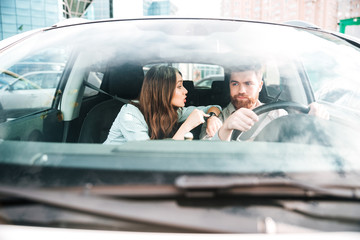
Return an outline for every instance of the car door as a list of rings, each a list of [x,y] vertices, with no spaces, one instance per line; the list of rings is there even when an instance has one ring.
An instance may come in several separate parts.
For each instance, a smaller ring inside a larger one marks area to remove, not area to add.
[[[62,142],[63,137],[64,125],[61,112],[58,107],[54,102],[58,96],[60,96],[65,84],[61,85],[62,81],[66,82],[65,76],[63,80],[62,78],[66,69],[66,65],[70,57],[71,49],[66,44],[62,45],[51,45],[50,38],[44,38],[42,32],[32,39],[28,39],[18,43],[21,47],[10,49],[4,53],[4,58],[8,59],[0,67],[0,75],[12,79],[11,83],[2,89],[0,93],[0,122],[3,122],[0,127],[0,138],[11,140],[50,141]]]

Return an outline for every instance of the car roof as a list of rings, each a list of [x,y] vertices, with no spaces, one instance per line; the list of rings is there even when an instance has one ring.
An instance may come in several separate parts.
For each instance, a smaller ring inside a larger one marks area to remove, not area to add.
[[[255,20],[236,18],[229,18],[223,17],[219,18],[211,17],[188,17],[166,16],[143,16],[145,17],[121,18],[110,18],[106,19],[90,20],[81,18],[67,19],[60,22],[49,27],[48,29],[74,26],[77,25],[82,25],[99,23],[110,22],[122,21],[145,20],[195,20],[193,21],[200,20],[211,20],[228,21],[243,22],[247,22],[265,24],[275,25],[286,26],[297,28],[304,28],[316,30],[320,30],[324,31],[325,30],[313,24],[303,21],[290,21],[282,23],[267,21]]]

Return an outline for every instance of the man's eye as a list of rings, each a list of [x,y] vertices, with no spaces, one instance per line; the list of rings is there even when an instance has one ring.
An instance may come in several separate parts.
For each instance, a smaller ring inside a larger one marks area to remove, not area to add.
[[[240,84],[238,83],[233,83],[230,85],[234,86],[238,86]]]

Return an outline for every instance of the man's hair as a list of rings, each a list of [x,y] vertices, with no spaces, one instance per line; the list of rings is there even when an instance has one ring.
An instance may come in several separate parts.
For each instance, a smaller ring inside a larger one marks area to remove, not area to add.
[[[251,71],[255,71],[258,75],[258,73],[262,73],[263,69],[263,67],[261,63],[257,62],[248,62],[250,63],[236,65],[229,68],[230,72],[238,72]]]
[[[262,80],[263,68],[262,64],[258,62],[255,62],[249,61],[249,63],[242,64],[236,65],[229,67],[226,71],[228,74],[230,79],[231,72],[238,72],[253,71],[255,72],[259,80]]]

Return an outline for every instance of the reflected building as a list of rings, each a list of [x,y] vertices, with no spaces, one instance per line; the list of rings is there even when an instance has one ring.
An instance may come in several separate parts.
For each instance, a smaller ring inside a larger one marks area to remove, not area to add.
[[[56,0],[0,0],[0,40],[7,38],[20,33],[34,29],[39,28],[50,26],[58,22],[62,17],[62,1]]]
[[[227,17],[244,19],[266,21],[278,23],[282,23],[287,21],[298,20],[309,22],[327,30],[336,30],[338,21],[337,14],[338,0],[263,0],[222,0],[222,16]]]
[[[175,15],[177,8],[170,0],[143,0],[143,15],[145,16],[149,16],[168,15]]]
[[[80,17],[91,20],[106,19],[114,17],[119,18],[127,17],[137,15],[134,17],[161,15],[174,15],[178,8],[169,0],[132,0],[131,2],[123,0],[0,0],[0,40],[4,39],[23,32],[39,28],[47,27],[55,24],[66,18]]]
[[[64,18],[68,19],[69,18],[79,18],[83,17],[84,14],[88,7],[92,4],[93,0],[62,0],[63,12],[63,14]]]
[[[340,20],[343,19],[353,18],[360,17],[360,0],[339,0],[338,7],[338,16]]]
[[[53,25],[67,18],[80,17],[91,19],[102,19],[111,17],[110,12],[110,0],[28,0],[0,0],[0,40],[4,39],[23,32],[39,28],[48,27]],[[87,10],[89,6],[91,7],[90,11],[84,16],[85,11]]]
[[[112,18],[113,16],[112,6],[113,0],[91,0],[91,4],[87,7],[86,11],[82,17],[90,20],[95,20]]]
[[[173,15],[175,15],[178,9],[171,0],[130,0],[132,1],[126,0],[113,0],[113,13],[114,18],[129,18],[147,16]]]
[[[360,0],[341,0],[343,1],[339,1],[338,13],[339,23],[339,30],[340,32],[360,38]]]

